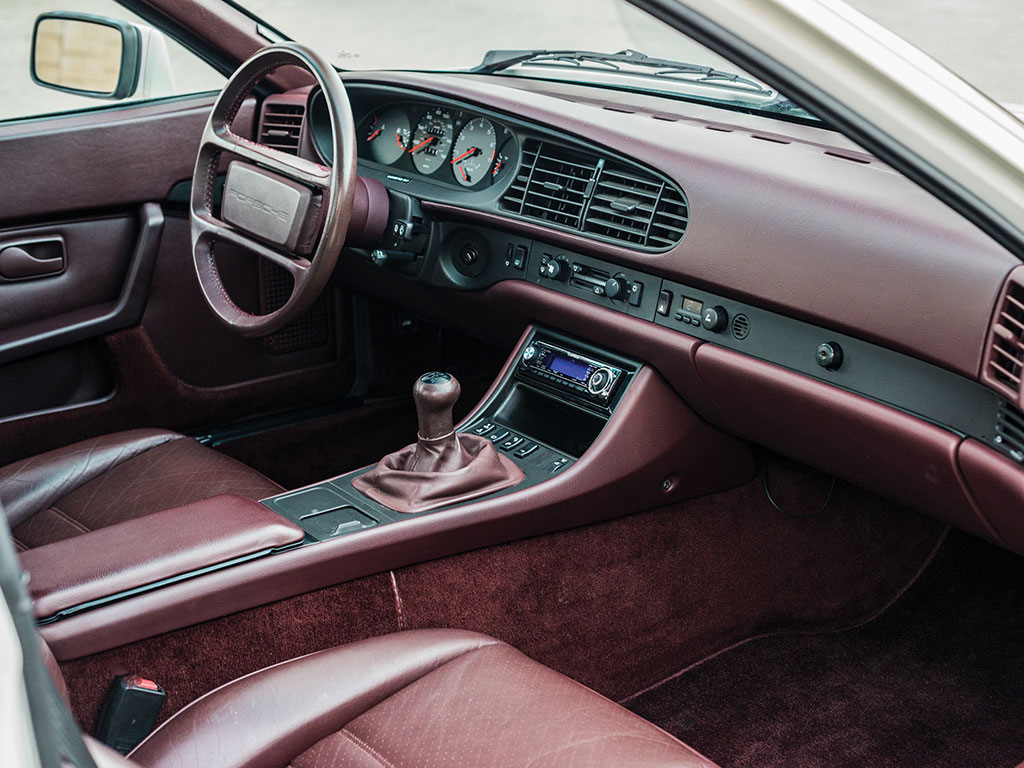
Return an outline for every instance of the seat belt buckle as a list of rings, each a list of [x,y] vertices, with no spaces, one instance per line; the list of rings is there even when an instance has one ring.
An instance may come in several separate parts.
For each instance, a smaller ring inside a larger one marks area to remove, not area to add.
[[[123,755],[127,754],[152,732],[166,696],[165,691],[156,683],[139,675],[116,677],[108,691],[98,718],[94,736],[99,740]]]

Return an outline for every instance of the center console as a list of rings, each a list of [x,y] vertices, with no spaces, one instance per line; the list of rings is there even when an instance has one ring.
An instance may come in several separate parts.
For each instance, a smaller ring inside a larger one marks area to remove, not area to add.
[[[453,425],[448,414],[458,384],[435,372],[417,380],[420,440],[377,464],[247,505],[240,503],[236,515],[204,514],[209,506],[166,513],[168,535],[150,528],[164,518],[153,515],[133,521],[132,539],[150,542],[139,562],[125,560],[133,577],[95,580],[90,562],[77,569],[61,568],[57,584],[33,577],[33,583],[51,597],[36,604],[42,635],[60,660],[72,659],[315,590],[416,563],[605,520],[733,487],[753,477],[754,464],[747,445],[702,421],[656,370],[630,358],[546,329],[528,327],[489,392],[461,424]],[[507,469],[511,485],[483,484],[452,500],[443,492],[438,504],[422,511],[399,512],[358,491],[356,482],[386,465],[414,473],[423,468],[392,461],[421,455],[438,460],[423,475],[444,475],[450,459],[483,456]],[[58,560],[69,564],[80,558],[74,551],[89,536],[114,536],[101,530],[69,540],[60,552],[43,547],[28,554],[40,559],[40,574]],[[192,514],[202,514],[203,527],[187,523]],[[455,444],[455,455],[433,448]]]
[[[535,329],[522,341],[484,402],[457,429],[458,433],[486,438],[521,470],[524,479],[516,484],[482,498],[497,497],[520,492],[549,480],[575,463],[594,442],[614,413],[640,368],[640,363],[551,331]],[[305,530],[308,544],[342,536],[436,512],[437,508],[411,513],[389,508],[356,489],[353,482],[372,469],[366,468],[298,490],[261,502]],[[447,505],[453,507],[481,500],[477,497]]]

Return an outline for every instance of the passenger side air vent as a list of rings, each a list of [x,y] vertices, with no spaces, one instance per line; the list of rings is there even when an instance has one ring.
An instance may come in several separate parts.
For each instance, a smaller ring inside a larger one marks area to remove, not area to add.
[[[1024,268],[1019,268],[1010,275],[999,302],[989,337],[982,375],[984,381],[1016,402],[1020,401],[1022,392],[1021,384],[1024,377]]]
[[[522,165],[513,183],[502,199],[503,209],[529,218],[545,220],[601,239],[662,251],[677,244],[685,232],[689,213],[686,199],[682,191],[666,180],[644,170],[559,145],[528,138],[524,145]]]
[[[298,154],[301,130],[305,111],[305,105],[301,103],[280,103],[269,100],[265,102],[261,117],[259,133],[259,142],[265,145],[286,153],[294,155]]]
[[[1007,403],[1001,403],[997,416],[995,444],[1002,450],[1009,454],[1011,458],[1020,463],[1024,463],[1024,414],[1018,409]]]

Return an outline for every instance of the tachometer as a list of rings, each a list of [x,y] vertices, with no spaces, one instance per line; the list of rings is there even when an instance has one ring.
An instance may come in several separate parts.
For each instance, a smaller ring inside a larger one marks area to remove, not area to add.
[[[409,149],[415,168],[421,173],[427,175],[434,173],[444,164],[452,143],[453,120],[451,111],[440,107],[434,107],[427,112],[417,125],[412,140],[412,145]]]
[[[372,117],[366,128],[366,140],[370,150],[371,156],[375,161],[389,165],[397,161],[404,153],[409,142],[410,134],[410,123],[407,114],[399,109],[393,108]]]
[[[484,178],[495,157],[497,140],[493,122],[481,117],[471,120],[463,126],[455,142],[450,163],[456,181],[463,186],[473,186]]]

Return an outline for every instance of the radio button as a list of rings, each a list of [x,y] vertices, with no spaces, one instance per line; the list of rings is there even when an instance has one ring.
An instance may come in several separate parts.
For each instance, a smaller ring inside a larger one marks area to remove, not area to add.
[[[488,435],[487,434],[487,439],[495,443],[503,440],[507,438],[510,434],[509,430],[502,428],[498,428],[497,430]]]

